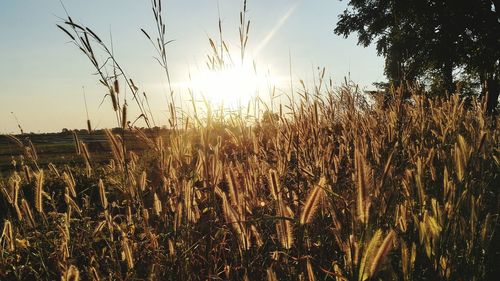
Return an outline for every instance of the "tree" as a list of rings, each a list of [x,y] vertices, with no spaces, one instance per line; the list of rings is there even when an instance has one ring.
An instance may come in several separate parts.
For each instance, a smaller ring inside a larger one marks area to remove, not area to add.
[[[470,40],[466,46],[466,51],[465,64],[468,72],[478,76],[482,86],[482,95],[487,95],[486,103],[488,112],[493,112],[496,108],[498,104],[500,71],[500,13],[498,12],[499,4],[499,0],[475,0],[481,4],[476,6],[475,9],[471,9],[468,14],[467,25],[469,35],[466,39]]]
[[[492,111],[497,107],[500,51],[500,25],[498,13],[496,9],[498,0],[476,0],[472,1],[454,0],[418,0],[408,1],[386,0],[350,0],[346,10],[339,17],[335,32],[346,37],[352,33],[358,33],[358,44],[367,46],[376,41],[377,52],[385,57],[385,73],[389,80],[397,86],[403,81],[414,81],[422,79],[432,72],[443,87],[449,93],[454,93],[456,89],[454,77],[454,71],[461,69],[469,75],[475,75],[483,86],[483,92],[488,93],[488,110]]]

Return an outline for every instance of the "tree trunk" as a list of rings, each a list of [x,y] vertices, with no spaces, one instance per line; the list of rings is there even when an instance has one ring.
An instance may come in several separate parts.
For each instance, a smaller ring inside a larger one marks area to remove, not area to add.
[[[486,84],[487,88],[486,105],[486,110],[489,115],[496,115],[496,109],[498,104],[499,90],[499,80],[492,77],[491,77],[487,79]]]
[[[402,66],[401,62],[402,58],[398,48],[393,42],[386,55],[385,62],[385,73],[390,83],[388,88],[384,91],[383,106],[384,109],[388,107],[393,98],[393,93],[391,93],[390,86],[394,86],[394,89],[398,89],[403,84]]]
[[[454,94],[455,92],[455,86],[453,82],[453,65],[452,61],[448,59],[448,60],[445,61],[442,71],[443,71],[443,80],[444,86],[448,96]]]

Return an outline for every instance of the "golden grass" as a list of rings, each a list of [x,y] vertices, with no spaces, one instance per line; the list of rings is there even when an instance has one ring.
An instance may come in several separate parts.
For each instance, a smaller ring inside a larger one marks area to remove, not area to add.
[[[105,131],[112,154],[106,163],[98,163],[91,157],[86,143],[74,133],[75,151],[84,164],[39,166],[34,143],[10,136],[20,149],[19,164],[7,177],[0,179],[0,206],[6,211],[1,213],[0,274],[5,279],[126,280],[483,280],[490,277],[497,254],[492,250],[499,237],[495,230],[498,223],[499,132],[494,125],[500,120],[486,116],[480,101],[474,100],[467,105],[456,95],[448,99],[430,98],[411,88],[411,98],[403,98],[403,88],[388,91],[386,104],[370,104],[356,86],[347,82],[337,89],[325,80],[323,70],[314,89],[310,90],[303,84],[292,104],[280,104],[277,112],[265,111],[257,121],[241,114],[216,114],[209,104],[194,107],[194,114],[182,122],[176,116],[185,116],[171,101],[168,134],[160,136],[134,126],[134,116],[127,116],[128,104],[117,95],[120,89],[116,73],[123,77],[122,84],[129,88],[146,125],[154,120],[145,100],[138,95],[139,88],[112,57],[113,77],[107,76],[91,45],[96,44],[111,54],[102,40],[89,29],[75,23],[69,18],[62,29],[79,45],[97,69],[102,84],[107,88],[120,132]],[[227,44],[210,40],[214,55],[209,58],[212,67],[223,66]],[[246,4],[240,22],[240,42],[246,46],[249,22],[245,18]],[[148,149],[133,151],[125,135],[125,131]],[[169,76],[164,45],[159,50],[160,63]],[[152,4],[156,20],[160,21],[161,1]],[[161,22],[158,41],[166,43]],[[156,40],[143,30],[149,39]]]
[[[466,110],[458,97],[449,100],[429,99],[414,93],[412,102],[398,100],[397,92],[393,93],[395,100],[385,109],[344,104],[355,101],[352,88],[345,87],[338,92],[327,90],[325,100],[303,101],[292,112],[251,124],[233,118],[221,120],[212,115],[210,125],[202,123],[173,131],[168,137],[150,136],[139,129],[129,130],[148,148],[144,151],[130,151],[122,136],[106,131],[112,154],[108,164],[94,163],[85,144],[75,135],[75,141],[80,148],[83,166],[77,167],[50,165],[39,167],[33,144],[18,143],[27,161],[0,183],[1,196],[7,211],[2,224],[0,272],[11,278],[16,274],[12,266],[27,263],[31,271],[22,271],[23,277],[43,276],[50,278],[96,279],[111,275],[113,279],[144,278],[200,280],[216,276],[223,279],[264,279],[355,280],[388,279],[398,276],[405,280],[430,279],[438,280],[485,279],[491,271],[492,248],[498,216],[496,182],[498,178],[498,142],[500,135],[485,116],[478,102]],[[30,253],[41,253],[40,259],[30,259]]]

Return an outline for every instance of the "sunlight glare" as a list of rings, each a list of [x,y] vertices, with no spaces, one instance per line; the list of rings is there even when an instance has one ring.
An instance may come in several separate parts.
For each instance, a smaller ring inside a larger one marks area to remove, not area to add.
[[[257,96],[259,92],[267,86],[269,80],[264,76],[259,74],[255,71],[253,63],[250,63],[249,61],[242,64],[226,66],[223,70],[205,70],[193,75],[190,83],[193,91],[205,98],[213,105],[234,109],[244,106],[253,98]]]

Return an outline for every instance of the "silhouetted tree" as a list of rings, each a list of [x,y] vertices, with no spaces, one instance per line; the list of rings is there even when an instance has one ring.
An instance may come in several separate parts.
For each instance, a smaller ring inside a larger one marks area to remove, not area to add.
[[[487,106],[490,112],[496,108],[498,101],[500,48],[500,29],[499,14],[497,10],[499,0],[411,0],[407,1],[387,0],[351,0],[348,7],[339,17],[335,32],[346,37],[352,33],[358,33],[358,44],[367,46],[375,42],[378,53],[385,57],[385,73],[389,80],[397,86],[404,80],[411,81],[422,79],[431,73],[448,93],[454,93],[456,89],[454,78],[454,71],[460,69],[470,76],[475,76],[482,85],[482,92],[488,94]]]

